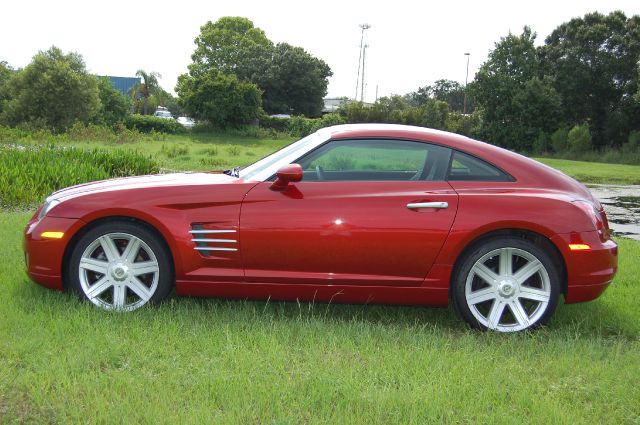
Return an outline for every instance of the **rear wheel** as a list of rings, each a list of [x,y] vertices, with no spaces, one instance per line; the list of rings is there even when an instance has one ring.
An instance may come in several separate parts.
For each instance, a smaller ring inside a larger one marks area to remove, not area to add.
[[[513,332],[534,329],[548,321],[556,308],[560,291],[560,275],[548,253],[528,240],[511,237],[490,240],[467,253],[457,268],[452,289],[453,301],[457,311],[473,328],[488,329],[500,332]]]
[[[130,311],[146,305],[162,301],[168,294],[172,286],[173,280],[170,255],[161,240],[147,228],[131,222],[115,221],[101,224],[92,229],[80,238],[73,250],[68,267],[69,282],[72,289],[81,297],[106,310]]]

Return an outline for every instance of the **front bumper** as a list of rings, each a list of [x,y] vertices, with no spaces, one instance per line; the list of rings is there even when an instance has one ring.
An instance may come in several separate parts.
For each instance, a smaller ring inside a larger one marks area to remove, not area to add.
[[[557,235],[551,239],[560,250],[565,260],[567,272],[567,288],[565,296],[565,303],[575,303],[589,301],[599,297],[606,289],[612,281],[617,271],[618,263],[618,246],[612,239],[602,243],[597,232],[586,232]],[[592,248],[586,250],[570,250],[568,245],[576,243],[587,244]]]
[[[23,248],[25,255],[26,271],[29,277],[37,283],[48,288],[60,290],[64,289],[62,275],[62,263],[66,247],[73,236],[85,223],[77,219],[73,219],[50,217],[45,217],[40,220],[34,215],[27,225],[23,241]],[[42,232],[63,232],[64,236],[60,239],[42,238]]]

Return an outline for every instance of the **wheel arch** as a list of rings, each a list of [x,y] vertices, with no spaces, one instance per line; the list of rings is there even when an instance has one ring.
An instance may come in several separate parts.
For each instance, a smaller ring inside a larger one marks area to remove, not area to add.
[[[498,239],[502,237],[514,237],[521,238],[530,242],[548,252],[561,277],[561,293],[566,296],[567,290],[567,269],[564,257],[556,245],[546,236],[542,234],[528,229],[520,228],[503,228],[490,231],[477,236],[467,243],[458,254],[453,265],[449,280],[449,293],[451,297],[454,280],[461,263],[468,254],[470,252],[478,246],[490,240]]]
[[[156,227],[146,221],[136,217],[120,215],[95,218],[94,220],[89,221],[76,231],[65,248],[62,260],[61,269],[61,273],[63,288],[66,292],[68,288],[67,264],[75,247],[80,239],[87,233],[94,228],[105,223],[119,221],[134,223],[143,227],[152,232],[158,237],[160,241],[168,251],[171,261],[169,265],[173,276],[173,281],[175,281],[175,267],[176,261],[174,251],[164,234]]]

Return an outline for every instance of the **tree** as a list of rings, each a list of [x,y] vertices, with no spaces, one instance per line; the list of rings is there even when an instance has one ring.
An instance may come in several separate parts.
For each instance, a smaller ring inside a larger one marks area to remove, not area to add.
[[[559,99],[550,79],[540,79],[540,61],[534,43],[536,36],[529,27],[525,27],[522,34],[518,36],[511,34],[501,39],[490,54],[488,60],[480,67],[475,80],[469,87],[483,113],[481,136],[492,142],[509,148],[529,151],[541,132],[550,132],[558,121]]]
[[[214,23],[209,21],[201,27],[199,36],[195,40],[196,48],[191,58],[197,66],[191,70],[197,71],[202,70],[215,69],[225,74],[234,74],[242,81],[254,82],[265,70],[272,56],[273,44],[266,36],[263,30],[255,27],[249,19],[242,17],[223,17]]]
[[[135,74],[143,80],[131,88],[132,102],[135,103],[140,97],[143,100],[142,111],[135,111],[140,112],[144,115],[148,115],[148,104],[151,97],[159,88],[158,78],[162,78],[160,74],[156,72],[147,73],[145,70],[138,70]]]
[[[191,76],[196,77],[200,74],[205,74],[213,69],[224,74],[235,75],[240,81],[254,83],[263,91],[264,109],[270,113],[281,113],[304,114],[314,116],[321,114],[322,100],[327,91],[328,77],[332,75],[330,68],[325,62],[312,56],[301,48],[284,43],[274,46],[261,29],[255,27],[250,20],[240,17],[223,17],[214,23],[208,22],[202,27],[200,34],[195,40],[196,48],[192,56],[193,63],[189,68]]]
[[[100,103],[100,107],[97,114],[97,121],[103,124],[112,125],[124,120],[129,112],[130,106],[127,97],[117,90],[113,88],[107,76],[102,78],[99,78],[98,87]]]
[[[8,65],[6,61],[0,61],[0,114],[2,114],[3,108],[4,103],[10,99],[10,91],[9,82],[12,76],[15,71]]]
[[[11,125],[22,123],[28,123],[33,126],[46,127],[56,131],[63,131],[73,124],[76,120],[87,123],[93,119],[100,107],[100,103],[97,78],[87,73],[82,56],[73,52],[65,54],[58,48],[54,46],[45,52],[40,52],[34,56],[32,62],[23,69],[12,76],[9,83],[12,99],[5,103],[4,118]]]
[[[329,66],[323,61],[311,55],[301,48],[284,43],[279,43],[273,50],[271,60],[264,73],[255,77],[254,82],[264,91],[263,100],[265,110],[270,113],[288,113],[298,115],[319,116],[324,105],[323,100],[327,93],[328,79],[332,74]]]
[[[209,69],[206,73],[199,70],[194,74],[183,74],[178,77],[178,82],[176,89],[183,107],[190,116],[199,120],[205,120],[216,126],[221,127],[235,126],[250,123],[258,118],[261,110],[261,92],[255,84],[242,82],[234,75],[226,75],[214,69]]]
[[[597,147],[612,144],[619,145],[625,141],[630,129],[629,124],[640,111],[632,95],[638,91],[638,63],[640,59],[640,16],[626,17],[623,12],[617,11],[605,16],[599,13],[591,13],[562,24],[546,39],[546,44],[541,50],[542,59],[546,70],[554,79],[556,88],[563,101],[564,120],[571,123],[588,122],[593,132],[593,139]]]

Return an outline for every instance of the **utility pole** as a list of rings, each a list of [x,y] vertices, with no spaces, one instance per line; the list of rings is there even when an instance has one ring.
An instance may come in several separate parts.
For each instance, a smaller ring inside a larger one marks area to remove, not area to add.
[[[468,77],[469,63],[470,53],[464,53],[465,56],[467,56],[466,76],[465,79],[464,95],[463,108],[463,115],[466,115],[467,107],[467,91]]]
[[[358,96],[358,88],[360,77],[360,68],[362,61],[363,49],[364,31],[372,27],[369,24],[365,23],[359,25],[361,29],[361,41],[359,51],[358,69],[356,83],[356,91],[355,95],[354,100],[357,100]]]
[[[366,50],[369,46],[368,44],[364,44],[362,52],[362,72],[361,97],[360,101],[362,102],[364,101],[365,83],[365,68],[366,54]]]
[[[376,103],[378,99],[378,89],[379,87],[377,83],[376,85],[376,94],[375,99]]]

